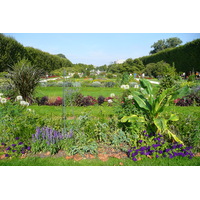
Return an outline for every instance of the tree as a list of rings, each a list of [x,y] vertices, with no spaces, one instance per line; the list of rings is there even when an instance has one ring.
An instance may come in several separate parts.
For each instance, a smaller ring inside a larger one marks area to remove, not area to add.
[[[59,55],[59,57],[67,59],[65,55],[60,53],[61,54],[57,54],[58,57]]]
[[[152,45],[151,48],[155,48],[149,52],[151,53],[149,54],[153,54],[168,48],[172,48],[176,47],[182,43],[182,42],[179,38],[175,37],[174,37],[167,39],[159,40]]]
[[[182,43],[182,40],[178,39],[180,38],[175,37],[171,38],[170,38],[166,40],[166,44],[167,48],[172,48],[176,47]]]

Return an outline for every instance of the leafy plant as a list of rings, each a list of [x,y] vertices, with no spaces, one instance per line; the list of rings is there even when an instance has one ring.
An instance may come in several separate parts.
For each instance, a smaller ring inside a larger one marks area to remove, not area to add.
[[[28,60],[24,60],[24,59],[14,65],[9,71],[9,75],[8,75],[11,81],[11,83],[16,91],[17,92],[22,96],[25,101],[32,102],[34,101],[33,94],[37,85],[39,84],[39,81],[42,74],[42,70],[41,69],[37,69],[33,66],[32,66]]]
[[[190,159],[194,157],[194,155],[192,151],[191,152],[192,147],[186,147],[179,143],[171,143],[167,142],[163,136],[164,135],[158,134],[145,134],[146,132],[145,130],[143,135],[141,140],[141,138],[137,140],[137,144],[128,151],[128,156],[132,158],[133,161],[137,161],[140,160],[145,157],[152,158],[156,158],[167,157],[171,159],[178,156],[184,157],[188,157]]]
[[[156,132],[156,134],[161,133],[161,134],[166,133],[176,141],[182,143],[183,143],[175,134],[170,131],[167,125],[169,121],[177,121],[178,117],[174,114],[172,114],[168,117],[164,117],[162,114],[165,109],[169,104],[170,100],[174,99],[175,97],[185,95],[188,91],[188,87],[182,88],[173,93],[173,95],[168,95],[170,89],[165,90],[156,98],[153,97],[151,84],[147,81],[148,80],[143,79],[141,81],[140,79],[140,84],[143,89],[139,92],[135,91],[133,92],[133,96],[136,104],[138,108],[144,111],[144,116],[133,115],[129,116],[124,116],[121,120],[121,122],[132,122],[137,120],[140,122],[145,122],[147,119],[148,125],[148,130],[152,132]]]

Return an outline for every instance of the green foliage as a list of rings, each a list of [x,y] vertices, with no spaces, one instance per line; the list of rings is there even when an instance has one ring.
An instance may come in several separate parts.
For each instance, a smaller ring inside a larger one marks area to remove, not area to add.
[[[16,92],[17,93],[21,95],[25,101],[32,102],[34,101],[33,96],[33,94],[37,85],[39,84],[40,77],[42,73],[42,71],[33,67],[27,60],[21,60],[12,67],[10,71],[9,69],[9,77],[11,80],[11,85],[13,85],[13,88]]]
[[[187,81],[190,82],[195,81],[196,77],[194,74],[189,76]]]
[[[19,102],[17,102],[11,103],[9,100],[6,104],[2,105],[0,105],[0,141],[4,142],[8,142],[13,141],[13,138],[18,137],[20,137],[22,141],[28,143],[30,140],[31,136],[35,131],[36,127],[44,124],[44,120],[41,117],[30,110],[28,110],[26,106],[21,106]]]
[[[146,65],[150,63],[156,63],[162,61],[162,60],[172,65],[174,64],[177,71],[178,72],[186,72],[193,71],[193,67],[195,70],[196,71],[200,71],[200,58],[199,54],[200,50],[200,39],[196,39],[198,40],[195,40],[179,47],[172,48],[163,50],[163,51],[157,53],[150,56],[146,56],[139,58],[143,61],[144,65]]]
[[[151,51],[150,50],[150,54],[158,53],[158,52],[168,48],[173,48],[181,44],[182,42],[179,38],[175,37],[171,38],[170,38],[166,40],[162,39],[164,40],[159,40],[152,45],[151,48],[155,48]]]
[[[5,71],[11,66],[15,64],[15,63],[19,61],[24,57],[26,52],[23,46],[19,43],[13,38],[11,37],[7,37],[3,34],[0,34],[0,72]]]
[[[142,71],[148,76],[158,78],[168,75],[173,76],[175,75],[175,70],[177,70],[173,67],[172,67],[167,63],[163,61],[162,61],[155,63],[151,63],[147,64],[145,69]]]
[[[12,66],[19,61],[24,58],[30,60],[31,64],[38,68],[48,72],[64,67],[72,67],[72,64],[63,54],[53,55],[31,47],[25,47],[19,43],[14,39],[11,37],[4,36],[3,34],[0,34],[0,73],[1,71],[5,71],[11,66]]]
[[[193,151],[197,153],[198,152],[200,151],[200,125],[199,123],[200,119],[200,115],[196,113],[190,114],[181,113],[177,115],[179,116],[179,122],[172,122],[171,121],[170,126],[176,133],[184,143],[185,145],[194,147],[193,148]]]
[[[147,120],[147,130],[152,132],[161,133],[161,134],[166,133],[176,141],[182,143],[182,141],[173,133],[168,129],[168,125],[167,125],[169,121],[176,121],[179,119],[173,114],[167,117],[163,116],[162,114],[165,109],[169,104],[170,100],[173,99],[179,95],[180,96],[185,94],[188,90],[188,88],[182,88],[177,91],[172,95],[168,95],[169,89],[164,91],[156,98],[153,97],[151,84],[147,80],[143,79],[141,81],[140,79],[140,84],[143,89],[139,92],[135,91],[133,93],[133,97],[135,101],[138,108],[139,109],[143,110],[144,112],[143,116],[134,115],[128,116],[129,117],[125,116],[121,119],[121,122],[126,122],[126,121],[130,122],[138,120],[136,121],[142,122]]]

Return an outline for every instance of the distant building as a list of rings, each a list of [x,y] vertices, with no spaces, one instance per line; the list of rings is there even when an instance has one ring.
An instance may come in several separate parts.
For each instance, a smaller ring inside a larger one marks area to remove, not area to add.
[[[125,62],[126,60],[121,59],[116,61],[115,60],[115,64],[121,64]]]

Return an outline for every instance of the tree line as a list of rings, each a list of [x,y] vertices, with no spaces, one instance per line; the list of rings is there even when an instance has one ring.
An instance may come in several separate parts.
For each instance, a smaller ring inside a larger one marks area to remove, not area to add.
[[[54,55],[48,53],[32,47],[25,47],[14,39],[15,38],[5,36],[4,34],[0,34],[0,72],[6,71],[9,69],[16,63],[23,59],[26,59],[30,61],[30,62],[34,67],[42,69],[47,72],[50,72],[56,69],[58,69],[64,67],[71,67],[73,66],[72,62],[67,59],[67,58],[62,56],[62,54]]]

